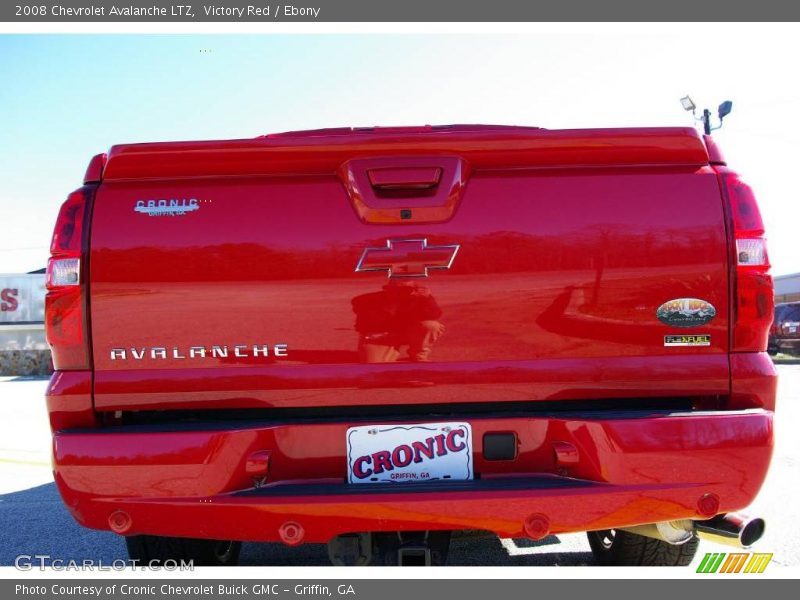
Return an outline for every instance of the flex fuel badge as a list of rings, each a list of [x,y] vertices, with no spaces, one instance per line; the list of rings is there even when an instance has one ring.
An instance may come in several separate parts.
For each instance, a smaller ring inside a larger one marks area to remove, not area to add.
[[[671,347],[707,346],[710,346],[711,342],[711,334],[683,334],[681,335],[668,335],[664,336],[664,346]]]

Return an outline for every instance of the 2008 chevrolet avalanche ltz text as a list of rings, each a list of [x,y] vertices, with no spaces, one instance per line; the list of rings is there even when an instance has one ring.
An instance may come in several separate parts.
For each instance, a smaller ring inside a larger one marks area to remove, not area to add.
[[[713,140],[688,127],[551,131],[528,127],[457,125],[323,130],[274,134],[247,140],[124,144],[92,159],[82,187],[68,196],[58,215],[47,272],[46,329],[56,369],[47,391],[57,486],[73,517],[84,526],[123,534],[132,559],[194,560],[196,564],[235,564],[241,542],[326,543],[334,564],[443,564],[453,532],[469,530],[538,540],[552,534],[585,531],[600,564],[688,565],[704,535],[745,547],[762,535],[765,521],[738,514],[753,501],[766,476],[772,451],[776,372],[765,350],[773,312],[773,292],[761,217],[750,187],[726,165]]]

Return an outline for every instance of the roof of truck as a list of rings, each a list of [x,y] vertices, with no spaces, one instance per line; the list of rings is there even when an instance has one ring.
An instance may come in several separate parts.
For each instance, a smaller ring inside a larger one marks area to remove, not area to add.
[[[345,162],[354,158],[382,156],[461,156],[474,169],[536,168],[569,166],[670,165],[698,166],[709,163],[709,152],[700,134],[692,127],[549,130],[533,127],[482,125],[419,126],[321,129],[270,134],[248,139],[138,143],[113,146],[104,162],[102,179],[131,179],[173,177],[334,173]]]

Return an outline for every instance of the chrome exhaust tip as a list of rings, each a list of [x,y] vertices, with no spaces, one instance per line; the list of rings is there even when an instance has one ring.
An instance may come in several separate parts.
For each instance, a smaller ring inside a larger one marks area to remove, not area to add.
[[[656,539],[675,545],[684,544],[696,536],[702,539],[739,548],[748,548],[758,541],[763,535],[765,531],[765,521],[761,518],[754,518],[738,513],[727,513],[708,520],[700,521],[683,520],[648,524],[624,528],[621,530]]]
[[[729,513],[704,521],[694,521],[694,530],[700,538],[706,540],[742,548],[748,548],[758,541],[764,534],[766,526],[764,519],[756,517],[752,518],[739,513]]]

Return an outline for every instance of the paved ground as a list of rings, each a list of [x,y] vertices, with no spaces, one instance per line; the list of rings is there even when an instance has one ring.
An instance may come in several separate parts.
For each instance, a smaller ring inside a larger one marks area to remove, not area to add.
[[[86,530],[76,525],[63,507],[52,480],[49,463],[49,434],[43,396],[47,381],[0,378],[0,565],[11,565],[18,554],[47,554],[63,560],[93,558],[108,562],[126,556],[123,542],[115,534]],[[768,527],[766,535],[756,547],[757,551],[774,553],[773,564],[800,566],[800,538],[797,534],[800,512],[797,494],[800,489],[800,438],[795,429],[800,420],[800,365],[779,365],[780,381],[775,454],[771,471],[760,495],[750,512],[767,518]],[[593,562],[584,534],[571,534],[552,537],[537,543],[526,540],[499,540],[495,538],[468,538],[454,541],[449,563],[459,565],[584,565]],[[249,565],[327,565],[328,561],[324,545],[312,545],[290,548],[276,544],[245,544],[240,562]],[[728,547],[703,542],[699,556],[708,551],[729,551]]]

